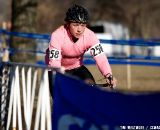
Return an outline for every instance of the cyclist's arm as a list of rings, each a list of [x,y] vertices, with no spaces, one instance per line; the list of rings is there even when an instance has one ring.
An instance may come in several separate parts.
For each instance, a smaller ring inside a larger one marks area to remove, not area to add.
[[[109,84],[109,86],[114,88],[116,86],[116,82],[117,82],[115,78],[112,76],[112,72],[111,67],[108,61],[106,54],[104,52],[99,40],[98,39],[94,33],[92,33],[89,38],[90,44],[90,52],[93,57],[94,58],[99,69],[102,74],[106,80],[107,84]]]
[[[105,76],[109,73],[112,74],[111,68],[107,58],[100,43],[94,45],[90,48],[90,52],[92,56],[96,62],[97,65],[99,69],[103,76]]]
[[[48,49],[46,51],[45,61],[48,66],[53,67],[60,68],[61,66],[61,57],[62,59],[61,52],[61,45],[59,41],[59,38],[56,37],[56,35],[52,34]]]
[[[116,87],[117,81],[115,78],[115,77],[112,76],[112,71],[110,65],[106,56],[102,49],[101,44],[97,44],[93,46],[92,46],[90,50],[91,52],[91,54],[95,60],[98,67],[102,74],[105,78],[106,79],[106,83],[107,83],[109,87],[114,88]]]

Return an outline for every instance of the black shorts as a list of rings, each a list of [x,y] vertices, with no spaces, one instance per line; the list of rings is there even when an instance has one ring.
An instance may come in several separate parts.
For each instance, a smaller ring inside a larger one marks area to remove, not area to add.
[[[92,75],[87,68],[83,65],[82,66],[71,70],[66,70],[66,73],[70,75],[78,77],[80,79],[85,80],[83,81],[87,80],[91,80],[93,85],[94,83],[95,85],[95,81]],[[53,89],[53,76],[52,71],[48,71],[49,79],[49,87],[52,98],[53,96],[53,91],[52,93]]]
[[[88,80],[89,79],[95,82],[95,81],[92,75],[88,69],[83,65],[82,66],[71,70],[66,70],[66,73],[71,75],[74,76],[75,76],[83,80]]]

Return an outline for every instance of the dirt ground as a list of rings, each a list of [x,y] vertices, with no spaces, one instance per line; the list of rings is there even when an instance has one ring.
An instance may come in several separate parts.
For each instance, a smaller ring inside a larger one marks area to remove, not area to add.
[[[117,83],[117,87],[116,89],[118,90],[140,92],[160,91],[160,67],[143,66],[139,66],[131,65],[130,66],[124,65],[111,65],[111,66],[113,73],[113,74],[116,78],[118,82]],[[105,83],[105,81],[102,76],[98,69],[95,65],[89,65],[86,67],[90,70],[94,77],[96,81],[96,83]],[[130,74],[130,78],[129,76]]]

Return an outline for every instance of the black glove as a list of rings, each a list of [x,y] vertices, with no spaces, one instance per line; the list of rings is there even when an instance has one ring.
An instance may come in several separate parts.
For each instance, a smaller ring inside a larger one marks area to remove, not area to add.
[[[107,84],[110,88],[113,88],[113,82],[112,84],[113,78],[112,74],[109,73],[105,76]]]

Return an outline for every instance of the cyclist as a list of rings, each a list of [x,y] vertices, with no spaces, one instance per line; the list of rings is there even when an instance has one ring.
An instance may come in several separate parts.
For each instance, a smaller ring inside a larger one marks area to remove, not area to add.
[[[83,80],[87,83],[91,84],[95,84],[95,81],[92,75],[89,71],[83,64],[83,57],[85,52],[90,49],[90,52],[96,62],[97,65],[100,71],[105,78],[107,83],[111,85],[112,86],[116,86],[116,80],[117,79],[113,78],[111,68],[108,62],[107,58],[99,41],[94,32],[90,30],[87,26],[89,19],[89,15],[87,10],[81,6],[77,5],[72,5],[74,6],[70,7],[66,13],[65,22],[65,24],[61,26],[52,33],[48,49],[46,51],[45,62],[51,67],[64,67],[66,73],[76,76]]]

